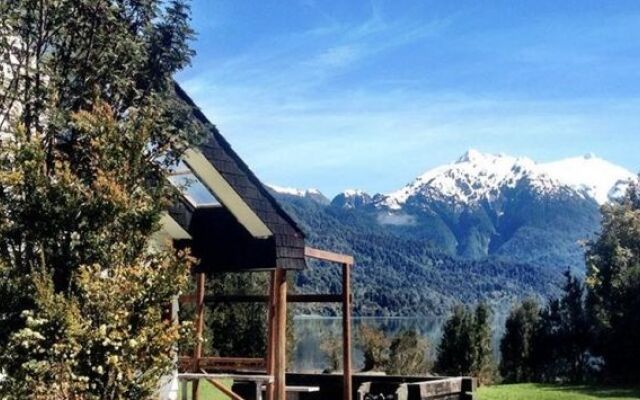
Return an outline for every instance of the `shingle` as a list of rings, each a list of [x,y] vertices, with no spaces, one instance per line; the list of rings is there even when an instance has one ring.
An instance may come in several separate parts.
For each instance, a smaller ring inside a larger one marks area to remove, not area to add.
[[[211,126],[207,133],[208,136],[199,147],[202,153],[262,221],[274,234],[274,254],[277,254],[277,260],[273,260],[272,265],[277,265],[281,267],[299,269],[306,265],[304,255],[304,234],[289,215],[285,212],[271,194],[239,156],[235,153],[230,145],[207,119],[185,92],[176,84],[176,92],[180,98],[193,108],[195,117],[199,119],[205,126]]]

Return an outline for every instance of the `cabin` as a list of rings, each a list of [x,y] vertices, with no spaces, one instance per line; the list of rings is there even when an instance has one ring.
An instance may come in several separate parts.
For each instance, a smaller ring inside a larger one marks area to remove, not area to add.
[[[194,268],[195,292],[180,296],[171,307],[171,318],[176,319],[181,304],[189,303],[195,310],[195,346],[191,354],[181,354],[176,361],[177,369],[162,383],[161,400],[207,400],[199,394],[200,382],[207,381],[233,400],[263,399],[274,400],[297,399],[425,399],[430,398],[473,399],[474,382],[467,378],[441,378],[352,375],[351,313],[352,305],[351,276],[354,260],[352,256],[306,246],[304,233],[227,142],[180,86],[176,85],[176,94],[193,110],[193,115],[208,128],[206,138],[198,145],[185,151],[179,164],[171,172],[169,180],[181,189],[181,197],[164,216],[161,240],[171,239],[177,248],[189,248],[199,262]],[[343,370],[341,374],[293,374],[286,371],[287,305],[291,303],[336,303],[342,306]],[[251,302],[267,304],[267,339],[266,354],[259,358],[235,357],[214,357],[203,353],[204,315],[207,303],[247,303]],[[342,270],[342,292],[338,294],[288,294],[286,273],[307,268],[307,259],[318,259],[335,265]],[[269,275],[270,284],[263,295],[216,295],[205,293],[206,278],[222,273],[242,273],[261,272]],[[221,380],[234,381],[231,390],[222,384]]]
[[[324,302],[341,303],[343,308],[345,363],[350,366],[351,344],[351,317],[350,272],[354,262],[352,256],[306,247],[304,234],[297,225],[182,89],[176,84],[176,92],[180,99],[191,107],[194,116],[207,127],[207,136],[198,146],[185,151],[178,165],[170,172],[170,181],[182,189],[182,195],[163,219],[162,239],[170,238],[177,248],[188,248],[199,261],[193,270],[196,292],[182,296],[172,309],[174,319],[181,302],[195,304],[196,344],[192,355],[183,355],[177,360],[178,370],[165,386],[162,395],[164,399],[186,398],[186,393],[177,393],[179,388],[178,381],[193,382],[192,399],[198,399],[198,382],[206,380],[226,391],[218,379],[224,379],[253,383],[256,398],[279,399],[286,399],[287,391],[316,389],[308,385],[294,389],[286,386],[286,324],[287,302]],[[229,357],[214,357],[203,354],[202,338],[205,304],[217,302],[234,303],[259,302],[267,304],[267,351],[263,358]],[[343,294],[287,295],[287,272],[307,268],[307,258],[314,258],[337,264],[343,272]],[[221,273],[242,273],[263,272],[270,275],[270,287],[260,296],[215,296],[205,293],[206,277]],[[345,368],[343,379],[345,398],[351,398],[351,369]],[[228,393],[231,398],[240,398],[238,394]]]

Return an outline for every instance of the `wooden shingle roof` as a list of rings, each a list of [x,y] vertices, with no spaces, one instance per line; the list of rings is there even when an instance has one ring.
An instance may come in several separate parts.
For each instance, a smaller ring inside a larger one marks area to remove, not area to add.
[[[288,215],[215,127],[180,86],[176,84],[176,94],[193,109],[193,115],[207,127],[206,139],[198,146],[198,151],[232,189],[245,207],[253,213],[268,230],[262,229],[263,235],[251,234],[247,228],[222,201],[224,207],[215,209],[210,207],[198,208],[185,201],[174,206],[171,212],[172,217],[190,233],[193,239],[190,245],[195,256],[202,259],[198,272],[209,272],[280,268],[291,269],[301,269],[306,266],[304,253],[305,241],[304,234],[292,218]]]

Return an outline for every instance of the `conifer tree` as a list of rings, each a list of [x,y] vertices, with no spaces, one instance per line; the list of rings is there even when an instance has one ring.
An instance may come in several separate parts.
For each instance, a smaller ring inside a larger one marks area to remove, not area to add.
[[[563,349],[562,348],[562,335],[563,315],[560,299],[551,299],[546,306],[540,312],[538,322],[531,340],[532,353],[530,357],[533,374],[533,380],[543,382],[552,382],[566,375],[567,366],[562,356]]]
[[[512,310],[506,322],[506,332],[500,343],[501,356],[500,371],[502,378],[508,382],[524,382],[534,380],[535,376],[533,362],[532,340],[539,318],[539,307],[537,301],[528,298]]]
[[[489,307],[486,303],[482,302],[475,307],[472,332],[473,334],[473,356],[472,375],[478,378],[480,384],[489,384],[493,382],[497,372],[493,354],[491,320],[491,311]]]
[[[551,300],[547,306],[541,310],[536,329],[531,340],[532,353],[531,357],[535,380],[551,382],[559,381],[570,382],[582,382],[589,371],[588,367],[590,338],[590,328],[585,309],[583,283],[567,270],[565,274],[565,282],[562,298]]]
[[[473,339],[473,318],[470,312],[463,306],[459,305],[454,308],[452,316],[447,320],[444,326],[442,339],[438,347],[438,354],[435,369],[440,374],[456,376],[470,375],[472,371],[474,358]]]
[[[568,381],[575,382],[582,382],[585,378],[588,371],[588,364],[590,356],[589,352],[590,340],[590,328],[587,314],[585,308],[584,287],[582,282],[569,271],[565,271],[565,276],[566,282],[564,288],[564,293],[560,303],[562,318],[562,323],[560,331],[561,339],[559,345],[562,357],[566,362],[567,368],[566,375]]]

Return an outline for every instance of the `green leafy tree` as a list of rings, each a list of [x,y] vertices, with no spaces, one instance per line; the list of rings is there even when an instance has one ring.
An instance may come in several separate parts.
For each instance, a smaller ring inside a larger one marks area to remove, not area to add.
[[[321,341],[320,346],[321,349],[325,355],[330,366],[324,371],[329,372],[339,371],[342,369],[343,359],[343,344],[341,338],[335,335],[328,334],[324,336]]]
[[[0,397],[32,399],[152,399],[160,378],[173,367],[173,351],[186,326],[175,326],[161,319],[162,308],[187,285],[191,260],[186,254],[177,253],[168,245],[152,244],[164,211],[175,194],[166,181],[166,167],[175,163],[182,150],[199,139],[201,127],[190,118],[191,110],[174,96],[172,74],[187,64],[192,53],[189,47],[188,8],[183,1],[127,0],[91,0],[61,1],[5,0],[0,5],[0,59],[5,60],[0,87],[0,130],[6,135],[0,146],[0,299],[11,299],[0,304],[0,368],[7,374],[0,384]]]
[[[500,344],[501,355],[500,372],[503,379],[508,382],[522,382],[534,380],[535,376],[533,362],[532,339],[540,316],[538,303],[534,300],[528,298],[512,310],[506,321],[506,330]]]
[[[395,336],[391,342],[390,349],[390,355],[386,372],[390,374],[401,375],[407,375],[426,374],[430,367],[428,357],[429,345],[427,340],[419,335],[417,331],[413,330],[407,330],[399,333]]]
[[[451,317],[446,322],[443,329],[443,335],[440,343],[438,347],[438,354],[435,368],[438,373],[455,376],[470,375],[473,368],[474,355],[473,342],[473,317],[466,307],[460,306],[456,306]]]
[[[230,356],[263,357],[266,353],[266,344],[267,308],[265,304],[254,303],[234,304],[222,303],[208,306],[205,318],[205,335],[207,336],[206,349],[208,353],[223,356]],[[265,288],[269,288],[268,274],[262,273],[240,274],[234,273],[212,275],[207,281],[207,292],[217,294],[233,294],[262,295],[266,294]]]
[[[372,327],[368,325],[364,324],[360,326],[358,333],[358,345],[363,352],[364,362],[363,371],[383,371],[389,363],[389,348],[391,343],[389,338],[385,336],[383,331]]]
[[[612,378],[636,381],[640,373],[640,343],[637,336],[640,331],[640,274],[640,184],[637,180],[630,187],[627,194],[620,202],[603,207],[602,229],[599,238],[590,244],[587,253],[587,263],[588,309],[593,325],[596,338],[595,352],[603,357],[607,374]]]

